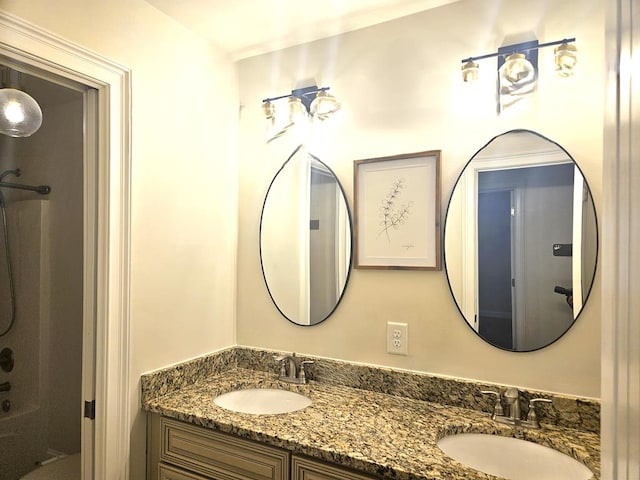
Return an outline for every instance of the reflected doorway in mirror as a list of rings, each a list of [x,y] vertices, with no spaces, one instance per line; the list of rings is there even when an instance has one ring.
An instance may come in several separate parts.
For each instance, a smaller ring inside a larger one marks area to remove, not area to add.
[[[530,351],[542,348],[554,342],[569,330],[581,312],[591,290],[597,263],[598,237],[595,209],[589,188],[578,165],[566,150],[556,143],[534,132],[526,130],[515,130],[495,137],[474,155],[464,168],[455,185],[447,211],[444,236],[444,254],[447,277],[452,294],[458,308],[470,327],[484,340],[499,348],[512,351]],[[555,246],[571,244],[571,255],[557,255]],[[571,292],[571,301],[567,302],[568,296],[557,294],[557,285]]]
[[[298,146],[284,163],[271,182],[264,201],[260,224],[260,257],[262,270],[267,290],[275,306],[282,315],[293,323],[305,326],[315,325],[327,319],[335,310],[343,297],[349,279],[352,260],[352,232],[351,215],[344,191],[334,172],[324,163],[309,153],[303,146]]]

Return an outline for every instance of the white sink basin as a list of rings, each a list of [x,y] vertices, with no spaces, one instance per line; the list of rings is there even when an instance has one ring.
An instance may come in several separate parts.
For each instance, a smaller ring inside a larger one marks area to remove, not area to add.
[[[276,389],[242,389],[223,394],[214,398],[214,403],[223,408],[237,412],[255,414],[275,414],[288,413],[300,410],[312,404],[312,402],[308,397],[294,392]]]
[[[527,441],[490,434],[474,434],[470,433],[447,436],[438,441],[438,445],[446,454],[467,466],[486,473],[511,480],[588,480],[594,475],[586,466],[574,459],[562,453],[550,448]]]

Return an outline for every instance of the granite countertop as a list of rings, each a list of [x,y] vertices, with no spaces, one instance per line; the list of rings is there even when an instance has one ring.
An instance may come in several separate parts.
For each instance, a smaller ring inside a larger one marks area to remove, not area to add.
[[[493,422],[488,413],[348,387],[312,382],[306,385],[293,385],[278,381],[274,374],[255,370],[235,368],[162,396],[144,400],[143,409],[169,417],[281,448],[361,471],[380,478],[407,480],[494,480],[498,478],[464,466],[443,453],[436,444],[438,439],[452,433],[491,433],[520,438],[551,447],[581,461],[595,473],[593,479],[599,479],[600,463],[599,438],[597,434],[569,428],[544,425],[541,430],[515,428]],[[313,404],[297,412],[273,415],[256,415],[233,412],[217,406],[212,400],[216,395],[243,388],[279,388],[299,392],[312,399]]]

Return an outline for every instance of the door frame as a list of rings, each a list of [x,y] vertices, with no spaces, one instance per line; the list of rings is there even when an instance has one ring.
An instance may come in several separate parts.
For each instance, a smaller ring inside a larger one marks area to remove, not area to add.
[[[555,149],[496,156],[475,156],[467,165],[460,179],[462,185],[463,195],[462,203],[464,208],[462,225],[461,229],[463,257],[462,305],[466,320],[474,319],[472,327],[477,333],[479,329],[478,321],[479,311],[477,290],[478,285],[477,218],[478,177],[480,172],[518,168],[553,165],[572,162],[571,158],[562,149]],[[524,286],[525,278],[518,272],[522,272],[522,260],[516,257],[515,262],[516,275],[515,280],[517,285]],[[516,317],[524,315],[524,304],[517,302],[515,307],[516,311]],[[517,229],[514,233],[518,242],[522,238],[522,232]],[[519,326],[515,328],[521,330]]]
[[[637,312],[640,308],[640,256],[637,252],[637,246],[640,242],[640,194],[640,165],[637,160],[640,156],[640,139],[637,134],[640,127],[640,99],[637,93],[640,89],[640,74],[638,68],[640,57],[640,11],[637,0],[612,0],[605,3],[606,22],[605,43],[607,70],[605,100],[602,229],[601,297],[607,300],[602,302],[601,381],[602,420],[601,437],[601,480],[636,480],[640,473],[640,409],[640,323]]]
[[[90,365],[95,356],[94,368],[83,372],[83,389],[95,379],[95,421],[84,420],[83,429],[83,479],[100,478],[127,479],[129,475],[130,402],[129,385],[130,370],[129,309],[130,261],[131,73],[129,69],[6,12],[0,10],[0,54],[18,63],[32,74],[42,76],[44,72],[90,87],[96,91],[85,95],[85,120],[94,116],[96,128],[85,128],[84,167],[85,171],[84,206],[84,285],[86,296],[84,303],[83,364]]]

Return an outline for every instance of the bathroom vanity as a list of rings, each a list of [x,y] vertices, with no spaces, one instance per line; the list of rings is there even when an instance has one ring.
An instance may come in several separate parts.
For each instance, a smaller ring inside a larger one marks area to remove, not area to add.
[[[219,433],[213,430],[178,421],[154,413],[150,417],[149,429],[150,439],[148,480],[202,480],[212,478],[225,478],[259,480],[300,480],[312,478],[319,480],[365,480],[374,478],[302,456],[294,454],[289,451],[231,435]]]
[[[574,400],[554,397],[553,414],[541,412],[542,430],[526,429],[500,424],[491,419],[491,404],[479,391],[483,386],[458,382],[461,389],[457,394],[433,377],[413,378],[405,385],[403,372],[381,371],[378,391],[338,384],[319,359],[313,368],[327,377],[326,383],[319,378],[304,385],[294,385],[279,381],[272,361],[273,353],[256,352],[256,359],[241,349],[232,349],[212,358],[204,359],[143,377],[143,409],[148,412],[148,480],[221,479],[355,479],[359,480],[372,478],[448,480],[491,479],[497,478],[465,466],[446,455],[437,445],[439,438],[456,433],[475,432],[514,437],[551,447],[574,458],[584,464],[599,478],[599,435],[588,429],[546,424],[545,420],[562,424],[571,415],[577,422],[592,415],[588,401],[577,401],[579,408],[570,415],[560,411]],[[285,414],[261,415],[234,412],[217,406],[212,400],[222,393],[249,388],[277,388],[298,392],[312,399],[312,404],[304,409]],[[479,410],[412,398],[411,390],[424,396],[435,384],[437,390],[452,401],[484,402]],[[343,371],[342,383],[349,383],[349,376],[364,378],[363,372]],[[377,383],[376,374],[370,372],[365,375],[373,388]],[[256,369],[270,360],[272,372]],[[397,396],[383,392],[391,388],[398,391]],[[348,370],[347,366],[339,364],[338,369]]]

